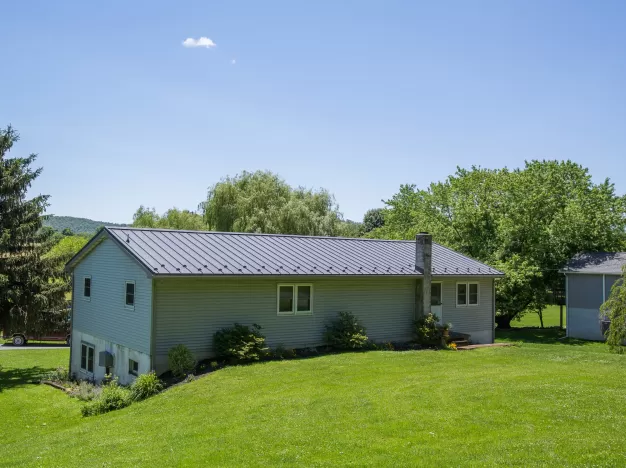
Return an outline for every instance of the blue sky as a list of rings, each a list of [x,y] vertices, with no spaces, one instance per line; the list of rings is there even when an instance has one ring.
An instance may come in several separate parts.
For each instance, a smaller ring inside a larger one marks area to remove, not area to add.
[[[140,203],[161,211],[174,207],[193,209],[205,198],[207,187],[222,178],[245,170],[268,169],[278,173],[293,185],[326,188],[333,192],[346,218],[359,220],[368,208],[380,206],[406,182],[423,187],[454,172],[456,166],[520,167],[525,159],[571,159],[589,168],[597,182],[609,176],[621,195],[626,189],[626,2],[528,1],[307,1],[59,2],[10,2],[2,6],[3,71],[0,75],[0,126],[11,123],[23,136],[12,154],[38,153],[44,172],[32,190],[51,195],[51,214],[87,217],[110,222],[129,222]],[[183,47],[184,39],[208,37],[216,47]]]

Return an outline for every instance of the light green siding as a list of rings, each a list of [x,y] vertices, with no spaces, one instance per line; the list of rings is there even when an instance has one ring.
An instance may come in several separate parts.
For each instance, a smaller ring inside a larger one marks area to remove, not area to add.
[[[239,278],[159,279],[155,281],[155,308],[156,320],[155,337],[157,370],[163,370],[167,365],[167,352],[173,346],[182,343],[187,345],[199,359],[211,356],[212,335],[219,329],[231,326],[236,322],[248,325],[257,323],[263,327],[263,332],[270,346],[282,345],[295,348],[311,347],[323,344],[324,325],[330,322],[341,311],[352,311],[367,329],[368,336],[375,341],[408,340],[411,336],[411,326],[415,312],[415,278],[323,278],[297,277],[298,283],[310,283],[314,284],[313,303],[313,316],[277,316],[277,283],[293,283],[293,278]]]
[[[152,282],[145,270],[111,239],[105,239],[76,266],[74,274],[73,329],[150,355]],[[135,303],[134,310],[129,310],[125,305],[125,281],[135,281]],[[83,295],[83,280],[84,276],[91,276],[91,298],[87,301]]]
[[[473,335],[474,341],[485,342],[489,342],[493,340],[493,331],[495,324],[493,304],[493,278],[448,278],[443,281],[443,295],[442,299],[443,307],[443,322],[452,324],[452,330]],[[457,307],[456,302],[456,285],[460,282],[479,282],[479,304],[471,306]],[[479,333],[482,333],[480,340],[477,340]],[[432,281],[439,281],[435,277]],[[486,339],[489,334],[492,335]]]

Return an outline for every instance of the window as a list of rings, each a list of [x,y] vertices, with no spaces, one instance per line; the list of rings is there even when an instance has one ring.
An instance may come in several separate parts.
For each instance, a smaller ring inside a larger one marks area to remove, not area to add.
[[[129,359],[128,371],[130,375],[138,376],[139,372],[139,364],[136,360]]]
[[[479,284],[475,282],[471,282],[469,283],[457,283],[457,307],[472,306],[479,305]]]
[[[278,284],[277,307],[279,315],[308,315],[312,314],[313,308],[313,286],[310,284]]]
[[[93,373],[94,369],[94,358],[95,350],[93,346],[85,343],[81,343],[81,362],[80,367],[82,371],[89,373]]]
[[[134,309],[135,299],[135,283],[132,281],[127,281],[125,284],[125,305],[127,308]]]
[[[83,296],[86,300],[90,300],[91,296],[91,278],[90,276],[86,276],[85,278],[84,276],[83,289]]]

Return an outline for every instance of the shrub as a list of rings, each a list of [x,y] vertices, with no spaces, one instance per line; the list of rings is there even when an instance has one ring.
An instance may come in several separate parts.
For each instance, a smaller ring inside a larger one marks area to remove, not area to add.
[[[46,380],[59,383],[63,383],[69,381],[69,372],[67,368],[62,367],[58,367],[54,370],[46,374],[43,380]]]
[[[83,406],[81,410],[83,416],[89,416],[102,414],[129,406],[132,401],[130,396],[131,392],[128,388],[123,387],[118,384],[117,379],[115,379],[103,387],[99,396]]]
[[[449,325],[439,325],[437,316],[431,313],[423,317],[421,317],[414,322],[414,334],[416,343],[424,347],[445,347],[444,333],[449,329]]]
[[[339,312],[338,318],[326,327],[325,339],[328,345],[337,349],[361,349],[368,345],[368,338],[365,329],[358,322],[355,316],[350,312]]]
[[[90,401],[98,397],[101,392],[101,388],[97,387],[93,384],[89,382],[85,381],[81,381],[78,385],[73,387],[69,393],[70,396],[78,399],[82,401]]]
[[[194,357],[190,350],[184,345],[180,344],[170,349],[168,353],[168,358],[170,370],[171,370],[175,377],[182,378],[194,371],[196,364]]]
[[[273,357],[283,360],[286,359],[291,359],[297,357],[297,353],[296,353],[295,349],[290,348],[286,348],[282,345],[278,345],[272,352]]]
[[[233,327],[222,329],[215,333],[214,338],[214,350],[218,356],[224,357],[238,361],[257,361],[266,355],[268,349],[265,345],[265,337],[260,333],[261,327],[255,324],[251,327],[235,323]]]
[[[134,401],[139,401],[155,395],[162,391],[163,385],[156,375],[154,371],[148,373],[139,375],[132,384],[130,388],[131,398]]]

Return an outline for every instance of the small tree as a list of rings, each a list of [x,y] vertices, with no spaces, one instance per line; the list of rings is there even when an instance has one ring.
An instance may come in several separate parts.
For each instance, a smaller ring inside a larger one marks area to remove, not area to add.
[[[360,349],[366,346],[368,339],[365,328],[360,325],[356,317],[351,312],[343,311],[339,313],[338,318],[326,327],[325,339],[328,345],[337,349]]]
[[[619,354],[626,353],[626,346],[623,345],[626,340],[626,265],[623,269],[623,277],[614,283],[609,298],[601,307],[601,318],[610,320],[610,325],[606,333],[607,343],[612,351]]]

